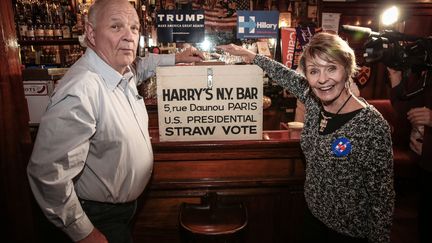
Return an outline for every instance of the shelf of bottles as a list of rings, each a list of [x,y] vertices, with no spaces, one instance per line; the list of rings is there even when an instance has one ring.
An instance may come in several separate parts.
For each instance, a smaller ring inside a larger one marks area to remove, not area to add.
[[[140,27],[141,33],[141,38],[143,42],[139,48],[139,56],[145,56],[149,46],[152,46],[155,39],[152,35],[156,35],[155,24],[156,11],[155,4],[156,0],[130,0],[131,3],[135,2],[138,15],[139,15],[141,28]]]
[[[84,49],[80,44],[78,40],[79,36],[83,34],[84,28],[84,16],[87,12],[87,10],[92,1],[90,0],[14,0],[15,20],[17,28],[18,42],[20,46],[21,62],[26,68],[31,67],[70,67],[83,53]]]

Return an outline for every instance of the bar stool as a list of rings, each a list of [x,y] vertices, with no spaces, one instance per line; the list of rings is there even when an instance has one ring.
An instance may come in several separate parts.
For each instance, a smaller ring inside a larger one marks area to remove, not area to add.
[[[247,210],[243,203],[229,204],[223,204],[218,202],[216,193],[210,193],[204,197],[201,204],[182,203],[180,207],[179,220],[181,239],[183,243],[219,242],[230,243],[237,243],[244,242],[244,233],[248,220]]]

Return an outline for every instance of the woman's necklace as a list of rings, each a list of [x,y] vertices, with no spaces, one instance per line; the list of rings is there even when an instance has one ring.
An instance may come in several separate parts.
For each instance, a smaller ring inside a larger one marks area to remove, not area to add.
[[[322,110],[321,113],[322,119],[320,121],[320,127],[319,131],[323,133],[327,125],[329,120],[332,119],[332,116],[326,116]],[[352,94],[350,94],[350,95],[343,104],[338,110],[335,114],[335,115],[339,114],[339,113],[344,107],[348,102],[352,96]]]

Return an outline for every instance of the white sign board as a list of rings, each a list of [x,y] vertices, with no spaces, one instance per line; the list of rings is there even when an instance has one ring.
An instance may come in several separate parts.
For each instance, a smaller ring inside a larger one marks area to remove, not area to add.
[[[326,12],[322,13],[322,27],[324,31],[329,31],[337,34],[338,32],[339,25],[341,13],[324,13]]]
[[[40,123],[41,118],[45,112],[50,99],[50,95],[51,95],[54,89],[54,81],[23,81],[24,92],[26,97],[30,120],[29,121],[30,124],[36,124]]]
[[[198,141],[221,140],[254,140],[262,138],[262,124],[263,114],[262,110],[263,84],[263,71],[257,65],[222,65],[218,66],[191,66],[157,67],[157,89],[158,111],[160,141]]]

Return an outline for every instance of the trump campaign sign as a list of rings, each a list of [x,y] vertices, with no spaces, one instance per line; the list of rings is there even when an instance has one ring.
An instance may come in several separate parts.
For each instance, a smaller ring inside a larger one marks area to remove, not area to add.
[[[205,30],[204,25],[204,19],[205,19],[203,10],[163,10],[158,12],[156,18],[156,22],[158,41],[167,43],[172,42],[188,42],[195,43],[204,41]]]

